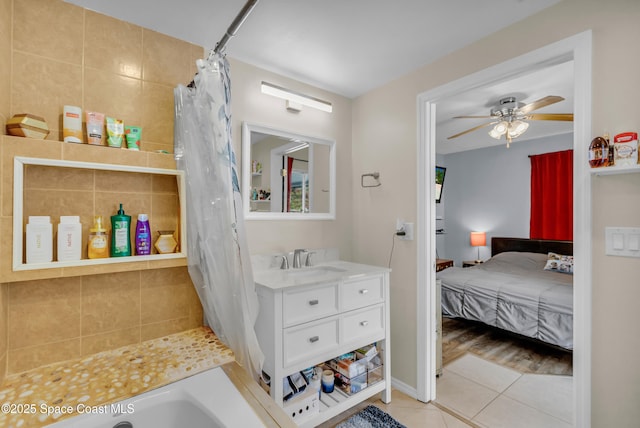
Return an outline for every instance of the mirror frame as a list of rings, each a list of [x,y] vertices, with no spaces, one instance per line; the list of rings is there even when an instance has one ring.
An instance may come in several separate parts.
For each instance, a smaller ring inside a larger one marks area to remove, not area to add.
[[[241,186],[242,192],[243,208],[244,218],[248,220],[335,220],[336,216],[336,153],[335,140],[304,135],[252,123],[242,122],[242,182]],[[312,143],[325,145],[329,147],[329,175],[330,179],[329,188],[329,212],[317,213],[294,213],[272,212],[262,212],[250,211],[251,175],[251,136],[252,132],[257,132],[276,136],[288,139],[301,139]]]

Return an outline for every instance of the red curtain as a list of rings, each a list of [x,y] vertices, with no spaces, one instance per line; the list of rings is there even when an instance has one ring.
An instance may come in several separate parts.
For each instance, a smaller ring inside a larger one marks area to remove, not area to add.
[[[573,150],[563,151],[530,156],[531,162],[531,200],[530,239],[572,240],[573,224]]]
[[[292,170],[294,159],[293,157],[288,157],[287,160],[287,195],[286,208],[286,212],[290,212],[291,187],[292,171]]]

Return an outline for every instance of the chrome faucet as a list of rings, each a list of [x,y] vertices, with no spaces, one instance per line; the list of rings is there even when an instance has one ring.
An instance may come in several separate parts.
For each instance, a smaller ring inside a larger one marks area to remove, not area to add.
[[[282,257],[282,263],[280,267],[280,269],[287,270],[285,269],[289,269],[289,265],[287,255],[286,254],[278,256],[278,257]]]
[[[293,268],[300,268],[302,267],[301,256],[302,253],[306,253],[309,252],[305,249],[295,249],[294,251],[293,264]]]

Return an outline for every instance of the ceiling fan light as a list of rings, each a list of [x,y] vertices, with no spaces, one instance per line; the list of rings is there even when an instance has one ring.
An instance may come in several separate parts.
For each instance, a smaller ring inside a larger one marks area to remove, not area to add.
[[[509,126],[508,135],[512,138],[516,138],[522,135],[528,129],[529,125],[529,123],[518,120],[512,122],[510,128]]]
[[[499,139],[507,132],[508,126],[507,122],[503,121],[500,122],[494,126],[494,128],[489,131],[489,134],[492,138]]]

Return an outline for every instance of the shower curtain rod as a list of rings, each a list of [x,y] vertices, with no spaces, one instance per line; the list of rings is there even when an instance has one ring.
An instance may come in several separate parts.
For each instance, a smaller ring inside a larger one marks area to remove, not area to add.
[[[222,37],[215,46],[208,56],[207,60],[210,60],[213,55],[222,51],[223,51],[228,41],[236,34],[238,30],[244,22],[255,6],[259,0],[248,0],[232,22]],[[193,87],[195,83],[194,83],[193,79],[187,87]]]

